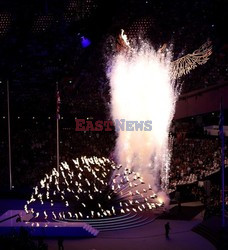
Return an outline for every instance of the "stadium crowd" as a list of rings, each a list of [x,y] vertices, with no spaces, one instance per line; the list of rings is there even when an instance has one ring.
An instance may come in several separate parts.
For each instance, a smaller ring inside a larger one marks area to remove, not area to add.
[[[170,182],[171,186],[193,183],[198,181],[205,180],[209,176],[219,171],[221,167],[221,141],[217,138],[202,138],[198,139],[192,138],[186,138],[181,141],[176,139],[173,146],[170,176]],[[225,156],[225,166],[228,167],[228,158]],[[225,149],[227,149],[227,144]]]

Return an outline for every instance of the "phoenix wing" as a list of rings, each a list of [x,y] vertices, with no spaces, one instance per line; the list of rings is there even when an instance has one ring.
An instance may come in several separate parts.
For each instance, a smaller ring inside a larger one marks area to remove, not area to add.
[[[189,54],[186,55],[172,62],[173,66],[172,65],[173,69],[172,71],[174,80],[175,79],[179,78],[182,76],[187,74],[192,70],[194,69],[199,65],[205,64],[209,59],[209,57],[212,53],[212,45],[211,41],[207,41],[207,42],[203,44],[200,48],[194,51],[193,53]]]

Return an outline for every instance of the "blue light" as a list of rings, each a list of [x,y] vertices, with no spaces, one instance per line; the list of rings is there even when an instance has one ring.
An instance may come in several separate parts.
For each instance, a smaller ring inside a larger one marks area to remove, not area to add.
[[[84,48],[88,47],[91,43],[91,41],[87,38],[83,36],[81,38],[81,44],[83,48]]]

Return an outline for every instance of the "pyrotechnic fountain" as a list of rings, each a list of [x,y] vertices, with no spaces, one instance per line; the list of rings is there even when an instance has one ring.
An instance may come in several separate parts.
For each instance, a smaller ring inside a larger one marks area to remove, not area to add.
[[[132,170],[140,172],[145,180],[150,183],[155,191],[162,190],[159,183],[162,179],[162,189],[166,189],[168,182],[168,175],[170,152],[168,142],[170,124],[174,113],[176,100],[179,93],[175,87],[174,82],[171,76],[172,71],[171,62],[171,53],[164,54],[160,52],[156,52],[152,47],[144,43],[139,48],[118,54],[111,63],[111,71],[109,75],[110,80],[111,92],[112,115],[113,119],[142,122],[148,121],[152,121],[152,131],[147,131],[143,130],[133,131],[119,130],[116,148],[117,160],[124,166]]]
[[[176,102],[181,90],[181,86],[176,79],[188,73],[198,65],[205,64],[211,53],[211,43],[207,42],[197,50],[175,61],[172,60],[172,51],[165,43],[157,52],[148,42],[142,41],[136,46],[131,46],[123,30],[118,38],[117,47],[119,52],[109,60],[107,75],[110,79],[111,95],[111,108],[113,120],[121,120],[134,121],[141,123],[148,121],[152,121],[152,131],[147,131],[134,128],[134,131],[119,130],[116,146],[116,160],[125,167],[140,173],[147,182],[151,184],[152,187],[155,192],[168,192],[169,169],[172,147],[169,136],[170,126],[174,115]]]

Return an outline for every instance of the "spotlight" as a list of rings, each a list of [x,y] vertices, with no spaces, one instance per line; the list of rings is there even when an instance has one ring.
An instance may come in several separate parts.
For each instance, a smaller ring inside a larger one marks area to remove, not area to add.
[[[85,48],[89,46],[90,46],[91,42],[89,39],[83,36],[81,36],[81,44],[83,48]]]

